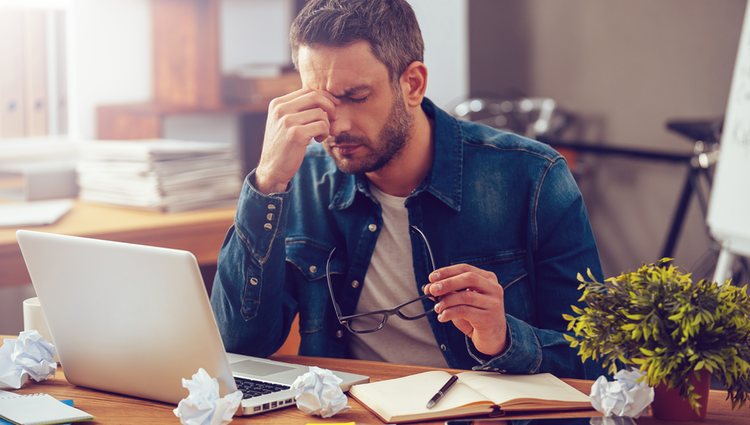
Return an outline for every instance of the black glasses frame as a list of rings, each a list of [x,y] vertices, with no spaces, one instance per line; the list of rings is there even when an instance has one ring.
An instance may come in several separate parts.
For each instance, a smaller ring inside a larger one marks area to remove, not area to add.
[[[390,316],[395,315],[404,320],[417,320],[422,318],[431,313],[434,313],[434,309],[429,309],[417,315],[413,316],[406,314],[400,310],[414,303],[420,302],[425,299],[432,299],[431,295],[426,294],[398,305],[390,309],[379,310],[351,315],[342,316],[341,309],[335,298],[331,279],[330,266],[336,248],[334,247],[328,257],[326,264],[326,276],[329,292],[334,308],[339,323],[345,326],[351,333],[358,334],[372,333],[380,330],[384,327]],[[362,330],[353,328],[351,324],[353,320],[370,316],[381,316],[380,321],[376,328]],[[420,235],[427,249],[429,256],[431,270],[435,270],[435,262],[430,245],[425,235],[418,227],[411,225],[410,229],[416,232]]]

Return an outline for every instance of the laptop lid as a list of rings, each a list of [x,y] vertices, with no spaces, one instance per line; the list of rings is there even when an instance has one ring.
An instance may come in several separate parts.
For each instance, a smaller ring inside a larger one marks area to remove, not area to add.
[[[181,379],[190,377],[201,367],[218,380],[222,396],[237,389],[234,377],[242,378],[244,396],[240,414],[255,414],[293,404],[293,392],[287,388],[300,375],[308,371],[309,367],[225,352],[196,259],[191,253],[185,251],[45,233],[19,230],[17,239],[45,315],[68,381],[77,385],[176,404],[189,393],[181,386]],[[342,381],[340,385],[346,392],[352,385],[370,381],[368,376],[332,370]],[[253,394],[259,384],[265,387],[261,394]],[[271,393],[268,384],[281,384]],[[248,392],[248,379],[253,381]]]
[[[181,378],[190,378],[200,366],[219,381],[221,396],[236,389],[195,256],[184,251],[20,230],[17,238],[33,284],[48,321],[49,328],[67,379],[72,384],[176,404],[189,393],[181,385]]]

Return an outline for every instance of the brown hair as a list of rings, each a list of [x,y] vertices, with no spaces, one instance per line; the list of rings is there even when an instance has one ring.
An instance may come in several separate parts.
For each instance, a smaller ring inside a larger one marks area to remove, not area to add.
[[[290,31],[290,41],[293,61],[296,67],[299,47],[303,45],[312,46],[319,44],[329,46],[342,46],[361,40],[369,42],[373,55],[387,67],[391,79],[396,80],[411,62],[423,60],[424,45],[420,29],[411,6],[404,0],[309,0],[293,22]]]

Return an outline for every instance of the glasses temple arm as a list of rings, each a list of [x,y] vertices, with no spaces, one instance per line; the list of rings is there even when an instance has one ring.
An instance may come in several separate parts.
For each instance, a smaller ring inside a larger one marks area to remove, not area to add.
[[[417,226],[413,225],[410,226],[413,230],[417,231],[423,240],[427,249],[431,264],[431,267],[433,271],[436,269],[434,258],[431,248],[431,247],[426,236]]]
[[[336,250],[335,246],[330,253],[326,263],[326,278],[329,291],[336,315],[340,322],[342,321],[342,316],[340,307],[336,301],[334,295],[332,284],[330,276],[331,276],[330,271],[330,264],[334,254]]]

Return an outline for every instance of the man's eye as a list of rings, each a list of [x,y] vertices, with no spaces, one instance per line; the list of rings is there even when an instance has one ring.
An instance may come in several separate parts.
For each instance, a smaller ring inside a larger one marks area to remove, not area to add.
[[[366,96],[364,97],[357,98],[349,97],[349,100],[354,103],[363,103],[368,100],[368,96]]]

